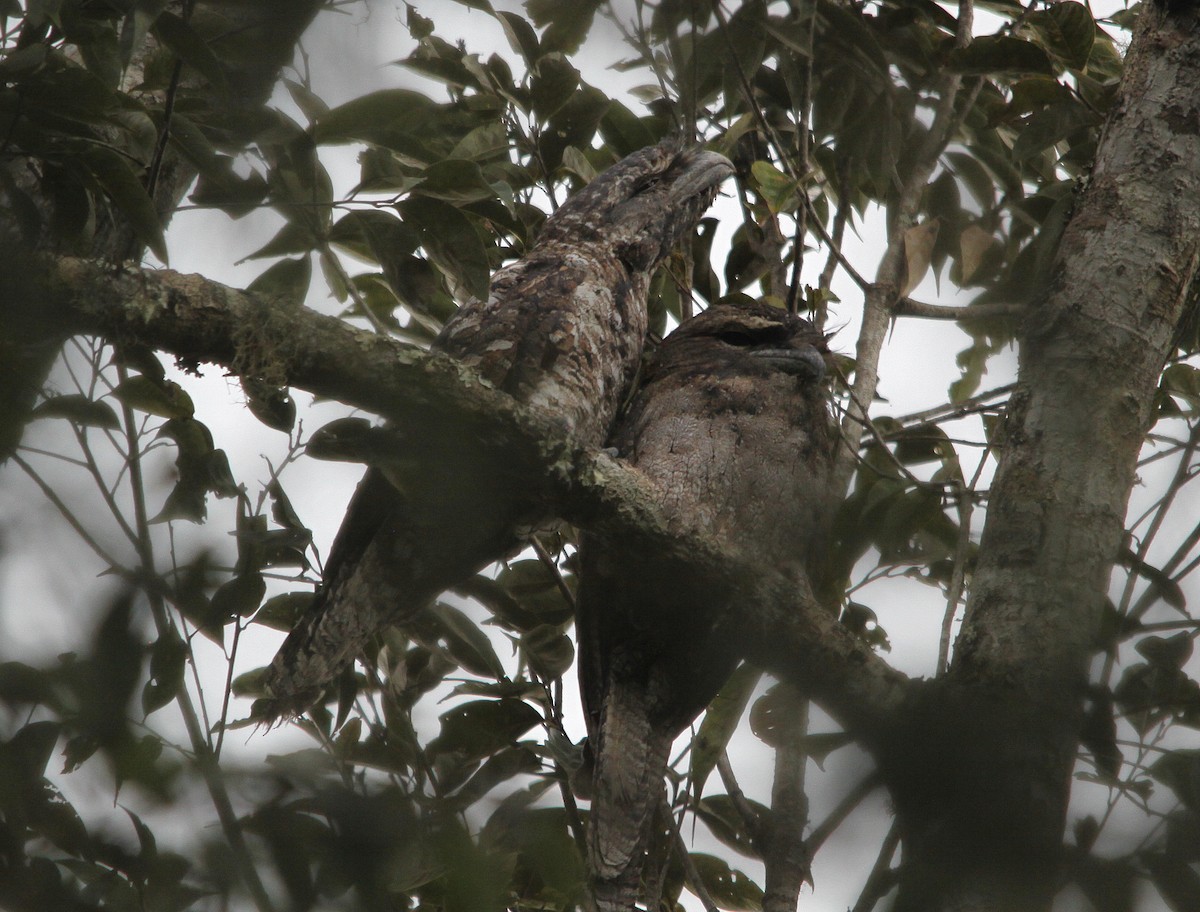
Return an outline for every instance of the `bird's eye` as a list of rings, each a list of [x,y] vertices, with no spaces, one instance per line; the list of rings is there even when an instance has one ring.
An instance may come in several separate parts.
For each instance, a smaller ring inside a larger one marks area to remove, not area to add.
[[[726,344],[737,347],[749,347],[755,345],[757,341],[753,336],[745,332],[734,330],[726,330],[718,335],[719,339]]]
[[[661,179],[660,175],[649,175],[642,179],[635,185],[634,190],[635,195],[647,192],[655,187],[659,183]]]

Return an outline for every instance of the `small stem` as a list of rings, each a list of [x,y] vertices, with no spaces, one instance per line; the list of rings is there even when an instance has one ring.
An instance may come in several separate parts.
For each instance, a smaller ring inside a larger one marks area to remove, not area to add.
[[[247,844],[207,736],[201,726],[191,697],[186,688],[179,688],[176,698],[195,757],[195,762],[205,782],[222,828],[232,851],[232,861],[259,912],[273,912],[273,906],[255,867]],[[123,421],[127,440],[130,481],[138,539],[137,545],[142,575],[147,579],[154,579],[154,560],[133,409],[122,402]],[[163,599],[156,587],[150,586],[144,588],[159,637],[170,634],[173,628]],[[128,379],[125,368],[118,366],[121,383]]]
[[[828,838],[863,801],[868,796],[880,786],[881,778],[878,771],[873,771],[862,779],[835,807],[830,813],[828,817],[812,830],[807,841],[810,853],[814,856]]]
[[[896,873],[890,869],[890,863],[900,840],[899,826],[895,821],[882,842],[879,854],[852,912],[870,912],[890,888],[896,878]]]

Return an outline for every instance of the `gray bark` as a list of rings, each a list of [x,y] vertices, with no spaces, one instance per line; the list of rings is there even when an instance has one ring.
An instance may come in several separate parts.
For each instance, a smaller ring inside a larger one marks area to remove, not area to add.
[[[905,910],[1034,910],[1048,908],[1054,895],[1087,671],[1111,568],[1118,553],[1139,450],[1153,419],[1153,396],[1200,263],[1200,31],[1147,3],[1130,49],[1122,92],[1103,133],[1093,174],[1063,235],[1051,282],[1043,299],[1035,302],[1021,336],[1019,383],[1005,424],[1004,441],[961,637],[948,679],[926,686],[915,698],[910,715],[876,749],[895,800],[904,840],[902,887],[895,908]]]
[[[564,434],[560,420],[494,389],[448,355],[419,351],[394,339],[354,329],[338,319],[268,301],[198,276],[163,270],[142,270],[58,257],[17,285],[13,276],[0,274],[0,308],[5,315],[23,311],[33,332],[92,333],[111,339],[135,339],[188,361],[213,364],[342,401],[418,429],[422,422],[458,423],[481,450],[504,463],[515,484],[523,486],[531,503],[546,504],[546,511],[586,529],[628,537],[632,549],[654,554],[658,573],[707,602],[718,589],[737,593],[738,617],[734,627],[749,658],[818,699],[854,729],[878,730],[901,706],[908,678],[891,668],[784,574],[764,571],[759,562],[722,547],[701,527],[667,522],[644,478],[604,453],[582,447]]]

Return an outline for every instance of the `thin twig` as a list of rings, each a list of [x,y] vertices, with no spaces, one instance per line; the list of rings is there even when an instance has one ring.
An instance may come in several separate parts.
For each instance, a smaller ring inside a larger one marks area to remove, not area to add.
[[[930,319],[964,321],[1020,316],[1028,309],[1024,304],[990,304],[959,306],[937,305],[919,301],[906,297],[898,301],[894,309],[894,315]]]
[[[705,887],[689,851],[684,841],[678,825],[674,817],[666,807],[664,798],[664,811],[676,846],[679,851],[687,885],[691,891],[700,901],[706,912],[719,912],[719,908]]]
[[[807,840],[810,853],[814,856],[828,838],[868,796],[880,786],[882,780],[878,771],[873,771],[866,776],[835,806],[826,819],[813,828]]]
[[[895,880],[896,874],[889,866],[900,840],[899,825],[894,821],[883,841],[875,863],[853,908],[852,912],[869,912],[887,892]]]
[[[232,851],[231,860],[260,912],[273,912],[273,905],[255,866],[210,743],[200,723],[189,692],[182,686],[175,697],[185,724],[198,767],[207,787],[223,831]],[[138,531],[138,550],[142,573],[147,580],[155,578],[153,547],[148,520],[133,409],[122,402],[123,419],[128,445],[128,461],[136,527]],[[158,635],[170,635],[174,632],[163,598],[154,586],[144,588]],[[118,366],[121,383],[127,380],[125,368]]]
[[[741,817],[752,845],[762,854],[763,850],[761,829],[762,823],[758,815],[748,801],[736,778],[726,751],[722,751],[717,760],[716,765],[719,775],[735,809]]]
[[[939,648],[935,676],[941,676],[947,671],[952,629],[965,586],[967,553],[970,543],[971,524],[974,510],[974,492],[982,474],[990,448],[982,454],[973,477],[965,490],[960,490],[958,506],[959,520],[959,533],[956,543],[952,575],[946,597],[946,605],[939,640]]]

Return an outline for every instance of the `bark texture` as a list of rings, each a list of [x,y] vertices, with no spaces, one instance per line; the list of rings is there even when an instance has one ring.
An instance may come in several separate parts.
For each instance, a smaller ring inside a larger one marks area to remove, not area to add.
[[[515,399],[554,414],[565,432],[584,444],[600,445],[637,369],[647,326],[646,297],[651,277],[664,258],[694,228],[732,168],[723,156],[683,146],[673,138],[628,156],[579,192],[550,218],[529,256],[495,275],[488,301],[466,304],[446,326],[433,348],[450,354]],[[370,470],[355,495],[325,569],[325,579],[312,610],[287,639],[269,670],[265,685],[271,698],[259,707],[270,718],[306,709],[383,627],[409,619],[445,589],[513,550],[519,542],[518,527],[533,525],[546,518],[509,475],[490,458],[482,458],[461,426],[430,426],[419,439],[421,470],[384,466]]]
[[[921,688],[899,724],[877,751],[894,796],[905,843],[899,910],[1034,910],[1047,908],[1054,894],[1087,672],[1112,564],[1117,556],[1141,443],[1153,420],[1154,391],[1196,279],[1200,242],[1200,35],[1193,16],[1177,19],[1146,3],[1129,54],[1121,95],[1104,130],[1092,176],[1063,235],[1050,286],[1042,300],[1034,301],[1021,338],[1019,384],[1005,423],[1003,446],[963,629],[948,679]]]
[[[614,431],[613,442],[622,456],[648,478],[670,525],[701,523],[722,544],[785,574],[798,588],[808,589],[805,563],[826,539],[832,504],[829,487],[836,437],[823,382],[825,338],[807,321],[762,304],[741,306],[717,305],[683,324],[655,353],[631,406]],[[589,536],[581,546],[578,630],[581,684],[595,759],[589,850],[593,894],[599,912],[629,910],[641,898],[649,909],[657,907],[658,895],[643,895],[643,868],[671,744],[716,694],[740,659],[731,592],[703,593],[675,586],[653,558],[623,537]]]
[[[221,95],[222,134],[227,141],[250,139],[231,124],[256,124],[258,112],[269,97],[283,67],[291,61],[295,44],[322,4],[316,0],[201,0],[192,4],[166,3],[167,11],[187,19],[196,36],[210,45],[230,88]],[[58,255],[84,255],[114,262],[142,257],[143,249],[128,221],[112,205],[98,208],[91,233],[67,229],[79,218],[68,210],[79,205],[78,197],[63,191],[62,180],[45,161],[10,150],[1,162],[0,197],[9,212],[27,212],[24,220],[0,218],[0,253],[12,272],[27,260],[27,249]],[[197,168],[170,139],[171,121],[161,113],[179,98],[198,98],[202,109],[213,105],[217,92],[198,71],[181,66],[173,89],[148,91],[139,88],[148,60],[161,49],[149,34],[142,47],[134,53],[121,88],[146,110],[129,111],[130,117],[143,117],[150,127],[150,111],[160,116],[158,142],[150,158],[131,144],[129,130],[96,128],[101,143],[119,151],[140,169],[162,225],[166,225],[197,177]],[[52,339],[32,333],[27,311],[12,307],[0,310],[0,460],[6,459],[19,443],[21,432],[59,349]],[[44,39],[45,35],[21,35],[22,46]],[[10,284],[22,277],[9,276]]]

